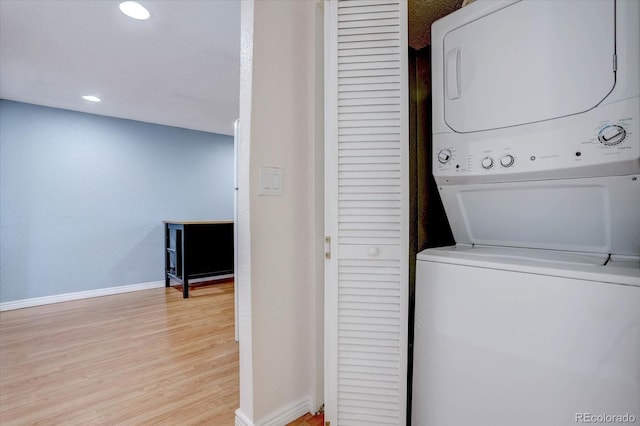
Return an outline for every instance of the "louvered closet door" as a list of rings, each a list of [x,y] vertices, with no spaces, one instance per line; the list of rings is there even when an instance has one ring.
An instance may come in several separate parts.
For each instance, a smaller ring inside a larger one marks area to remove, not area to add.
[[[405,1],[345,0],[327,2],[325,11],[326,207],[327,251],[325,299],[325,418],[332,426],[367,425],[404,425],[406,421],[406,388],[408,293],[408,124],[407,15]]]

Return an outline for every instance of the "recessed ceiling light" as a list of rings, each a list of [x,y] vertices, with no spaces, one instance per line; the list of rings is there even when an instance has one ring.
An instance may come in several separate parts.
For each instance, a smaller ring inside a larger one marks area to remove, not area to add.
[[[122,12],[126,15],[132,18],[140,20],[147,20],[150,16],[150,12],[143,6],[139,3],[134,1],[126,1],[121,3],[120,3],[119,7]]]
[[[82,96],[82,98],[88,101],[93,102],[100,102],[101,100],[101,99],[93,95],[84,95],[86,96]]]

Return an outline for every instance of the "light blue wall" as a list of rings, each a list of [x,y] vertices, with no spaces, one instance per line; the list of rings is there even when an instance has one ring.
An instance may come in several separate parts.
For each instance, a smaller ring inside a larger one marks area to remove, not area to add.
[[[228,136],[0,100],[0,302],[163,280],[163,220],[220,220],[233,218],[233,138]]]

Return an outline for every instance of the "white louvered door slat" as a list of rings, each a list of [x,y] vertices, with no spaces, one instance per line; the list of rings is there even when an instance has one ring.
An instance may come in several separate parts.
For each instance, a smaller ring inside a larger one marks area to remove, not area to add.
[[[331,242],[326,248],[332,252],[327,260],[325,299],[325,418],[332,426],[371,425],[404,425],[406,421],[408,286],[408,118],[407,19],[406,2],[402,0],[328,0],[325,5],[325,129],[326,229]]]

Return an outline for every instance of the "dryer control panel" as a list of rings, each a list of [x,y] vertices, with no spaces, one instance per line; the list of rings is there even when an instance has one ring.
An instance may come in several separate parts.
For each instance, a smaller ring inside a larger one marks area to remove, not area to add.
[[[640,133],[639,129],[640,99],[636,97],[605,106],[590,112],[562,119],[563,127],[559,129],[554,120],[529,125],[460,135],[434,134],[433,173],[439,184],[498,182],[574,177],[601,176],[615,174],[640,173]]]
[[[626,136],[627,132],[626,127],[622,124],[607,124],[599,131],[598,138],[599,142],[607,146],[614,146],[619,144],[623,142]]]

